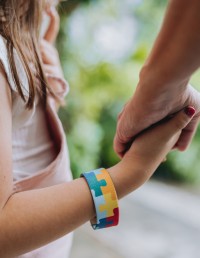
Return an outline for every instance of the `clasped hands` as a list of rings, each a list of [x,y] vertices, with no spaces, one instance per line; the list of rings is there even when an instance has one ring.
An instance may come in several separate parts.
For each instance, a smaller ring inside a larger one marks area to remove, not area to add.
[[[163,160],[171,149],[176,148],[182,151],[185,150],[190,143],[196,131],[200,115],[200,93],[193,88],[187,81],[180,83],[175,86],[171,85],[166,86],[157,84],[146,83],[141,79],[132,98],[130,100],[124,107],[124,108],[120,114],[119,113],[116,134],[114,140],[114,149],[120,158],[122,158],[121,163],[128,169],[132,169],[135,165],[138,170],[138,175],[133,177],[140,182],[136,185],[139,185],[148,179]],[[188,118],[182,114],[187,113]]]

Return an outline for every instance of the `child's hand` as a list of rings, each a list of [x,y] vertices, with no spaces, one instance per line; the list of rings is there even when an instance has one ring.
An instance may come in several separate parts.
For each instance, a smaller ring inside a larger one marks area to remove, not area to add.
[[[116,179],[114,175],[115,184],[117,188],[119,196],[121,197],[129,193],[137,188],[150,178],[153,173],[173,147],[176,143],[182,131],[191,120],[194,115],[195,111],[193,107],[188,107],[183,110],[179,112],[171,119],[148,130],[139,136],[133,143],[131,147],[120,162],[114,167],[109,169],[113,174],[116,173]],[[113,171],[119,171],[119,173]]]
[[[50,21],[49,26],[43,38],[40,43],[40,47],[44,69],[47,74],[51,74],[57,76],[63,76],[62,71],[60,63],[60,61],[57,49],[54,47],[54,43],[57,37],[59,29],[60,23],[60,21],[59,16],[55,7],[50,7],[46,12],[50,18]]]
[[[58,13],[55,7],[50,7],[46,12],[50,18],[50,23],[48,28],[43,38],[40,43],[40,48],[43,64],[44,71],[46,74],[50,84],[53,88],[55,91],[59,91],[59,87],[60,87],[59,83],[56,83],[51,77],[51,76],[63,78],[63,74],[57,49],[55,48],[54,43],[57,37],[59,29],[60,23],[60,21]],[[49,74],[49,79],[48,77]]]
[[[45,40],[53,45],[57,37],[59,31],[60,25],[60,18],[55,6],[47,6],[46,9],[46,14],[49,16],[50,20],[49,27],[48,27],[46,32],[44,36],[44,38]]]
[[[64,98],[69,90],[69,86],[64,77],[62,69],[58,52],[54,45],[54,43],[57,37],[59,29],[60,24],[60,20],[59,15],[55,7],[51,6],[53,7],[47,9],[46,12],[49,15],[50,19],[50,23],[48,28],[43,38],[40,43],[40,47],[43,64],[43,68],[47,78],[48,82],[49,85],[58,98],[57,101],[55,98],[55,107],[57,111],[60,106],[65,104]]]
[[[43,39],[42,39],[40,43],[40,48],[42,57],[44,72],[48,75],[59,77],[63,78],[63,74],[62,70],[58,53],[57,49],[50,43],[47,40]]]

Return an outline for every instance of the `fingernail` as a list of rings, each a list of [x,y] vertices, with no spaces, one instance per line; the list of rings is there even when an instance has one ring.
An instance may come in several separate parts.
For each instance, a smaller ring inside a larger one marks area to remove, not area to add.
[[[184,111],[187,116],[192,117],[195,113],[196,111],[194,107],[190,106],[189,106],[185,108]]]

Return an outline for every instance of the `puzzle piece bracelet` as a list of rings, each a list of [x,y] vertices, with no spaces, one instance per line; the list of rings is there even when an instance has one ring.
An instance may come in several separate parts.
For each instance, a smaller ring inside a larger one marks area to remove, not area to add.
[[[103,168],[102,168],[87,172],[81,174],[81,177],[84,177],[90,189],[92,196],[96,212],[96,216],[90,221],[92,226],[94,230],[98,229],[105,228],[118,225],[119,219],[119,213],[118,200],[114,185],[110,176],[107,170]]]

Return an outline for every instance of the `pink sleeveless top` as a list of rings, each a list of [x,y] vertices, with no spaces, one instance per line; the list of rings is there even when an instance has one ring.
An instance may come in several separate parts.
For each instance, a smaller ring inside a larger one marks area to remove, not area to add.
[[[72,178],[70,168],[69,158],[65,134],[61,123],[55,108],[55,103],[52,97],[48,96],[47,99],[47,108],[44,110],[47,121],[49,131],[52,141],[54,144],[54,152],[53,158],[48,165],[21,178],[13,181],[13,193],[17,192],[29,190],[42,188],[70,181]],[[37,108],[34,106],[33,110],[25,110],[24,103],[19,96],[16,95],[16,87],[12,78],[7,57],[7,51],[5,45],[5,41],[0,35],[0,60],[3,65],[12,91],[13,103],[13,123],[16,128],[22,123],[25,123],[32,118],[33,112],[37,112]],[[72,241],[72,233],[71,233],[63,237],[44,246],[32,251],[14,258],[68,258],[70,252]],[[18,73],[23,80],[23,90],[26,96],[28,96],[28,87],[25,73],[21,65],[17,56],[15,56],[17,64]]]

